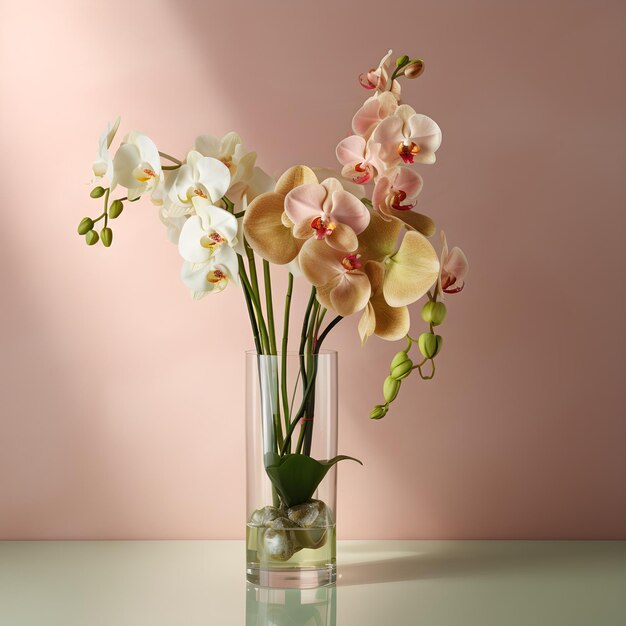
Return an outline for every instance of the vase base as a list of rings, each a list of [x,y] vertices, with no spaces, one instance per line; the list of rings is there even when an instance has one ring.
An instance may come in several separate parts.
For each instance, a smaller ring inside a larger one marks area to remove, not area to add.
[[[252,584],[259,587],[307,589],[321,587],[334,584],[336,581],[336,565],[332,564],[322,568],[267,568],[252,566],[248,566],[247,571],[247,581]]]

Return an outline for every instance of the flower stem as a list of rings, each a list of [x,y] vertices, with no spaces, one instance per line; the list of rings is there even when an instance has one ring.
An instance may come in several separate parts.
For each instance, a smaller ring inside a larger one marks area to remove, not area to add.
[[[277,353],[275,327],[273,307],[270,264],[267,260],[263,259],[264,286],[266,298],[266,309],[270,348],[271,354],[276,355]]]
[[[246,286],[249,282],[246,275],[245,268],[241,255],[237,255],[238,258],[239,272],[243,285],[243,291],[251,326],[254,341],[257,354],[261,354],[262,351],[260,342],[258,325],[256,321],[254,310],[250,294]]]
[[[245,288],[249,295],[256,315],[256,319],[260,334],[260,346],[261,350],[257,354],[269,354],[269,345],[267,333],[260,303],[252,285],[245,271],[245,266],[242,273],[240,270],[240,276]]]
[[[314,349],[316,354],[319,353],[322,343],[328,335],[333,328],[343,319],[343,316],[338,315],[330,322],[322,333],[317,341]]]
[[[164,152],[159,151],[158,153],[161,157],[170,161],[174,163],[179,167],[183,164],[182,161]],[[168,167],[169,169],[169,166],[165,166]]]
[[[288,282],[284,310],[283,330],[281,354],[281,389],[283,406],[283,410],[285,426],[285,430],[289,429],[290,416],[288,390],[287,383],[287,357],[290,313],[293,289],[293,285],[294,277],[291,271],[288,275]],[[291,451],[290,443],[287,450]]]

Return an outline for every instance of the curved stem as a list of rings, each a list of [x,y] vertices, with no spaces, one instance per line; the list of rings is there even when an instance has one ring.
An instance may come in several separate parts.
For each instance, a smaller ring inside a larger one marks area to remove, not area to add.
[[[176,164],[180,167],[183,164],[182,161],[164,152],[160,151],[158,153],[161,157],[170,161]],[[165,166],[168,167],[170,166]]]
[[[250,294],[245,284],[249,284],[245,275],[245,267],[241,255],[237,255],[239,268],[239,274],[242,280],[242,286],[247,308],[257,354],[261,354],[261,344],[260,342],[258,325],[256,321],[254,310]]]
[[[315,346],[314,350],[316,354],[319,353],[322,343],[328,335],[333,328],[343,319],[343,316],[338,315],[330,322],[320,336]]]

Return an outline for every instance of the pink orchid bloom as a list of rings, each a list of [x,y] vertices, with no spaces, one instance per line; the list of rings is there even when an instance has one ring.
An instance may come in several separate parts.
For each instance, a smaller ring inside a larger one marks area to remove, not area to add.
[[[340,251],[352,252],[358,248],[357,235],[364,231],[370,221],[370,213],[361,201],[344,189],[339,180],[331,177],[320,183],[305,184],[291,190],[285,197],[285,214],[294,225],[293,236],[300,239],[309,239],[313,234],[317,240],[325,240],[328,245]]]
[[[373,206],[385,220],[389,220],[395,211],[408,211],[414,208],[417,203],[417,197],[421,191],[423,184],[421,176],[416,172],[406,167],[395,167],[377,179],[372,196]]]
[[[394,95],[389,92],[382,92],[368,98],[354,116],[352,122],[352,128],[355,134],[360,135],[368,139],[380,122],[394,113],[399,105]]]
[[[342,176],[349,179],[358,184],[365,184],[387,169],[386,165],[380,158],[380,152],[381,146],[370,141],[366,141],[365,138],[358,135],[352,135],[339,142],[336,148],[336,155],[339,162],[343,165],[342,172]]]
[[[441,254],[440,271],[437,290],[441,298],[444,293],[451,294],[459,293],[464,288],[465,280],[469,270],[469,264],[466,256],[460,248],[454,247],[449,251],[446,237],[443,229],[440,233],[442,248]]]
[[[390,60],[393,50],[389,50],[387,54],[382,58],[377,68],[371,68],[365,73],[359,75],[359,82],[364,89],[373,90],[380,92],[386,91],[389,80],[389,70]],[[399,100],[401,88],[399,82],[394,80],[389,91],[391,91],[398,100]]]
[[[374,131],[371,140],[382,145],[380,155],[384,161],[392,165],[403,163],[416,163],[432,164],[436,161],[435,153],[441,144],[442,134],[438,125],[430,118],[424,115],[416,113],[414,109],[408,105],[400,105],[392,115],[381,121]]]

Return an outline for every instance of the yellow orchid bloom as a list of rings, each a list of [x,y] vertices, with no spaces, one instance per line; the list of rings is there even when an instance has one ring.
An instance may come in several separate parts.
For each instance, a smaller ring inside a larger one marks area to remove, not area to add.
[[[252,248],[262,257],[272,263],[284,265],[292,261],[297,257],[304,241],[293,236],[294,225],[285,212],[285,197],[293,189],[299,186],[312,183],[317,183],[317,178],[312,170],[305,166],[293,166],[283,173],[277,182],[274,191],[261,194],[254,199],[247,208],[243,221],[245,237]]]

